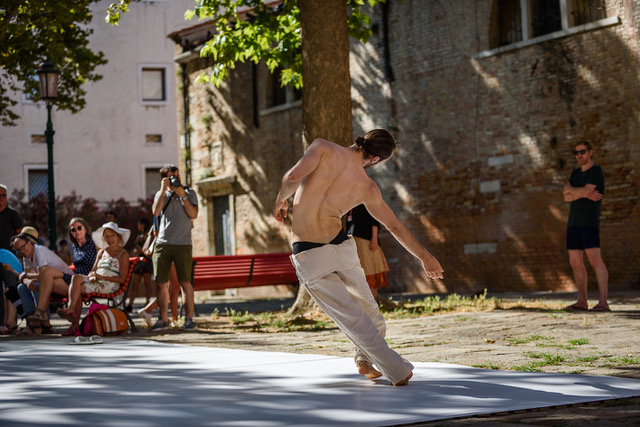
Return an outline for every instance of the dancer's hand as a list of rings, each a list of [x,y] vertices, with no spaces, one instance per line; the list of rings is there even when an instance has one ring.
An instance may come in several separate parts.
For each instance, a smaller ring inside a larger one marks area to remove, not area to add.
[[[444,271],[437,259],[431,255],[429,255],[421,261],[423,268],[427,274],[428,277],[432,279],[443,279],[443,273]]]
[[[284,223],[284,218],[288,217],[287,216],[288,208],[288,201],[286,200],[279,202],[277,199],[273,207],[273,214],[276,220],[281,223]]]

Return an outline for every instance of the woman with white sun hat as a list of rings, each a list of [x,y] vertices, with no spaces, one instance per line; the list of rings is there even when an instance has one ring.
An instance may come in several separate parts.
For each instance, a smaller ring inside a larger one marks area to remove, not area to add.
[[[82,306],[82,296],[91,293],[113,293],[126,281],[129,265],[129,256],[124,247],[130,236],[130,230],[120,227],[114,222],[108,222],[92,233],[92,237],[99,250],[92,271],[87,275],[74,275],[69,292],[69,309],[58,309],[57,314],[72,323],[70,327],[63,335],[75,335],[79,325],[79,319]]]

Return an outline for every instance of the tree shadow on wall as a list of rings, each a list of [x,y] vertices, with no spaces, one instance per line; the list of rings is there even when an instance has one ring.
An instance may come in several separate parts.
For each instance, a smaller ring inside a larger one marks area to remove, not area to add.
[[[356,99],[356,128],[376,124],[398,124],[394,134],[412,149],[401,147],[383,174],[374,175],[388,203],[432,253],[438,257],[446,271],[444,282],[426,280],[418,262],[391,238],[384,238],[384,250],[391,262],[390,278],[399,289],[427,292],[466,292],[486,288],[493,291],[573,290],[573,276],[564,246],[568,206],[562,199],[562,188],[575,164],[573,142],[586,138],[596,146],[595,161],[603,167],[608,185],[602,209],[602,247],[612,289],[626,289],[639,282],[640,268],[636,262],[640,249],[630,243],[640,237],[640,223],[636,206],[638,178],[633,167],[637,160],[638,108],[633,102],[640,94],[638,57],[622,38],[623,26],[583,33],[480,59],[474,56],[488,46],[490,4],[471,9],[444,2],[400,2],[390,6],[390,60],[396,81],[390,82],[384,78],[380,38],[375,35],[367,46],[352,49],[352,84]]]

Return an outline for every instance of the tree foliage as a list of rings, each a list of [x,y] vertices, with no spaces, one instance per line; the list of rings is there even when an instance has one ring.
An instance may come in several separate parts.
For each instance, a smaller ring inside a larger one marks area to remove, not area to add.
[[[217,87],[228,75],[228,70],[235,68],[237,62],[253,61],[255,63],[264,62],[271,72],[281,66],[281,84],[293,86],[298,89],[302,86],[302,62],[299,0],[284,0],[280,2],[260,0],[196,0],[194,9],[184,13],[187,19],[213,20],[215,24],[215,35],[203,47],[200,53],[202,57],[212,56],[216,62],[210,75],[203,74],[197,80],[214,83]],[[348,20],[349,34],[362,42],[367,42],[371,34],[371,22],[369,16],[363,13],[361,9],[365,4],[365,0],[344,0],[349,9]],[[122,0],[110,6],[106,21],[116,26],[122,14],[126,12],[131,0]],[[367,0],[368,5],[373,6],[386,0]]]
[[[94,71],[98,66],[107,63],[102,52],[93,52],[89,47],[89,37],[92,31],[89,27],[92,17],[89,5],[100,0],[3,0],[0,4],[0,122],[5,126],[14,125],[19,116],[11,109],[17,104],[14,93],[25,93],[32,99],[36,101],[40,99],[38,84],[37,71],[47,59],[61,72],[58,90],[58,98],[53,102],[58,110],[67,110],[75,113],[81,110],[85,105],[83,84],[89,81],[96,81],[102,78]]]
[[[281,66],[281,85],[293,85],[298,90],[302,85],[302,67],[300,17],[299,0],[285,0],[272,7],[273,2],[266,2],[262,0],[197,0],[195,9],[184,14],[187,19],[197,16],[200,20],[211,19],[215,21],[216,33],[201,50],[201,57],[212,56],[216,62],[210,76],[202,75],[200,80],[211,81],[218,86],[237,62],[253,61],[255,63],[264,62],[271,72]],[[371,19],[359,9],[365,4],[364,0],[344,0],[350,11],[348,15],[349,34],[361,41],[366,42],[371,34]],[[371,7],[381,0],[367,0]]]

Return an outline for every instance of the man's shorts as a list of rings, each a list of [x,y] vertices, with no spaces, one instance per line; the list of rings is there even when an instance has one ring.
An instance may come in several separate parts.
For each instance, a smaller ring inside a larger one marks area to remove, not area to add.
[[[179,283],[191,282],[192,264],[192,245],[157,245],[154,250],[152,257],[156,283],[161,284],[167,283],[169,279],[169,274],[172,262],[175,265]]]
[[[566,246],[567,250],[581,250],[593,248],[600,248],[599,229],[589,227],[573,226],[567,227],[566,242]]]

